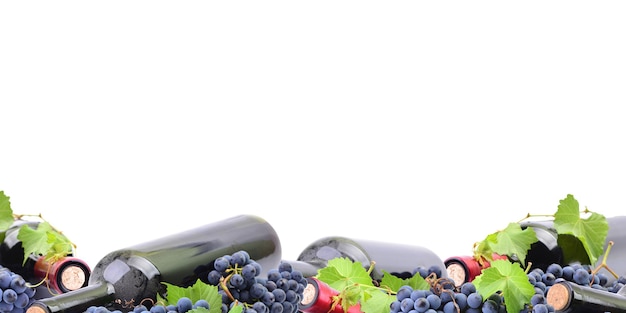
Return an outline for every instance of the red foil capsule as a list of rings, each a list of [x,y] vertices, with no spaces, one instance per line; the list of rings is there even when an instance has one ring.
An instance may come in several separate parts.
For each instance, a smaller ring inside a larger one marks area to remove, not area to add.
[[[339,302],[333,306],[333,297],[339,295],[339,292],[323,282],[315,278],[307,277],[308,283],[303,293],[303,298],[299,305],[299,311],[306,313],[344,313],[344,309]],[[358,304],[348,308],[347,313],[361,313],[360,304]]]
[[[482,261],[482,265],[474,256],[455,256],[449,258],[444,261],[448,275],[455,283],[456,286],[459,286],[466,282],[471,282],[476,276],[480,275],[483,269],[490,267],[490,262],[484,258]],[[492,254],[492,260],[505,260],[509,258],[503,255],[495,254]]]

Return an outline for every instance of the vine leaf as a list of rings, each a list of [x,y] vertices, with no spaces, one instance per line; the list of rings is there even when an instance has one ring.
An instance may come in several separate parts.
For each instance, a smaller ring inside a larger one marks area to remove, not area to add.
[[[13,212],[11,208],[10,201],[10,197],[5,195],[4,191],[0,190],[0,232],[4,232],[13,224],[14,220]]]
[[[504,298],[507,312],[520,312],[524,307],[535,292],[534,286],[530,282],[526,273],[517,263],[513,263],[507,260],[496,260],[492,262],[490,267],[483,270],[481,274],[474,279],[473,282],[477,290],[485,299],[496,293],[501,292]]]
[[[515,255],[520,260],[521,264],[525,264],[526,255],[531,246],[531,244],[538,241],[535,231],[531,228],[522,229],[519,223],[509,223],[508,226],[497,234],[497,240],[493,246],[494,252],[505,255]]]
[[[519,223],[509,223],[505,229],[497,231],[489,235],[481,242],[477,244],[474,255],[477,260],[484,259],[491,261],[493,252],[501,255],[516,256],[519,260],[521,264],[525,264],[526,255],[532,244],[538,241],[535,231],[531,228],[522,229]]]
[[[44,221],[39,224],[36,230],[27,225],[22,225],[19,230],[17,237],[22,243],[22,246],[24,250],[24,257],[23,266],[31,254],[45,256],[45,259],[49,261],[55,261],[72,253],[73,247],[71,242],[64,235],[53,229],[49,223]]]
[[[361,306],[361,311],[367,313],[389,313],[389,309],[391,304],[395,299],[395,297],[388,294],[379,290],[378,291],[374,291],[368,294],[369,297],[364,301],[362,301]]]
[[[355,284],[374,287],[372,279],[360,262],[353,262],[347,258],[341,257],[343,258],[336,258],[329,260],[326,267],[319,270],[317,276],[318,279],[324,282],[334,289],[340,291],[347,287]]]
[[[381,281],[381,287],[376,287],[373,283],[370,275],[360,262],[356,261],[354,262],[347,258],[341,257],[329,260],[326,267],[318,270],[317,278],[339,292],[339,295],[334,298],[335,303],[340,303],[345,313],[351,307],[355,305],[360,305],[360,310],[365,313],[388,313],[390,304],[395,300],[395,290],[391,287],[399,284],[398,280],[394,280],[389,273],[383,271],[384,275]]]
[[[383,288],[390,290],[395,291],[399,290],[402,286],[406,285],[411,287],[415,290],[428,290],[430,287],[429,283],[423,278],[419,275],[414,275],[409,278],[403,279],[393,275],[383,270],[383,278],[381,279],[380,286]]]
[[[608,232],[608,223],[605,217],[600,214],[586,210],[584,211],[591,214],[586,219],[581,217],[581,212],[578,201],[569,193],[565,199],[560,200],[556,214],[554,216],[554,227],[558,234],[558,244],[563,248],[565,261],[569,263],[578,261],[584,264],[595,264],[604,251],[604,245]],[[585,252],[584,253],[580,250],[581,245]]]

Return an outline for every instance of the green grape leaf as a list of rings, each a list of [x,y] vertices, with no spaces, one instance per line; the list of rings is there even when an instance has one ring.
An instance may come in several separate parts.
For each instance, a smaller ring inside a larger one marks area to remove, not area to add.
[[[496,260],[492,262],[490,267],[483,270],[481,274],[474,279],[473,282],[477,290],[485,299],[497,292],[501,292],[504,298],[506,305],[507,313],[519,312],[523,309],[525,304],[529,303],[532,296],[535,292],[534,286],[529,282],[527,274],[518,264],[505,260]]]
[[[339,292],[336,300],[338,300],[345,312],[350,307],[356,305],[373,298],[369,289],[375,287],[369,274],[360,262],[354,262],[347,258],[336,258],[328,261],[326,266],[318,271],[317,278]],[[367,312],[370,313],[384,313],[382,312]]]
[[[486,236],[486,237],[483,241],[479,242],[475,245],[474,252],[474,256],[476,260],[486,259],[490,261],[492,259],[492,255],[495,251],[493,250],[493,246],[497,243],[498,233],[501,231],[497,231]]]
[[[383,270],[383,277],[380,283],[380,287],[388,290],[393,292],[397,292],[402,286],[407,285],[411,287],[415,290],[417,289],[422,290],[429,290],[430,286],[419,274],[413,275],[411,278],[403,279],[393,275]]]
[[[0,232],[4,232],[13,224],[14,220],[13,212],[10,203],[10,197],[6,196],[4,192],[0,190]]]
[[[324,282],[334,289],[340,291],[349,286],[358,284],[365,286],[374,286],[371,278],[366,270],[360,262],[354,262],[346,258],[336,258],[328,261],[326,266],[318,271],[317,277],[319,280]]]
[[[564,258],[567,263],[571,263],[577,261],[586,264],[594,264],[602,254],[609,227],[606,219],[603,215],[593,212],[587,212],[591,215],[586,219],[581,217],[581,212],[578,201],[569,193],[565,199],[560,200],[558,208],[554,220],[554,227],[558,234],[558,243],[564,252]],[[580,249],[581,245],[584,250]]]
[[[396,298],[396,297],[380,290],[373,290],[365,293],[364,299],[361,303],[361,311],[365,313],[389,313],[389,309],[391,304]]]
[[[191,286],[183,288],[166,282],[163,282],[167,289],[167,299],[163,299],[158,294],[157,301],[166,305],[171,304],[176,305],[179,299],[183,297],[187,297],[192,300],[193,303],[201,299],[206,300],[209,304],[209,309],[208,311],[204,308],[200,308],[190,311],[194,313],[202,313],[201,309],[205,312],[214,313],[221,313],[222,296],[218,292],[218,288],[219,287],[204,283],[199,279]],[[230,310],[230,312],[235,313],[233,311],[237,305]]]
[[[349,308],[360,303],[361,300],[364,296],[364,291],[359,287],[361,286],[354,284],[356,285],[347,285],[344,289],[340,291],[339,295],[340,299],[340,303],[344,311],[347,312]]]
[[[538,241],[535,231],[531,228],[522,229],[519,223],[509,223],[508,226],[497,234],[497,241],[492,245],[493,251],[501,255],[515,255],[520,260],[521,264],[525,264],[525,259],[531,244]]]
[[[26,225],[21,226],[18,232],[17,238],[21,241],[24,251],[24,264],[30,254],[39,255],[43,255],[48,260],[57,260],[72,253],[72,244],[64,235],[53,229],[49,223],[45,222],[40,222],[36,230]]]

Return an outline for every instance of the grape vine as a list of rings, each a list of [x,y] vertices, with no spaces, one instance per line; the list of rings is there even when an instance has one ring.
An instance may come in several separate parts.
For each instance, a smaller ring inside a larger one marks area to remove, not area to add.
[[[48,263],[52,263],[73,253],[76,245],[67,238],[62,232],[55,228],[39,214],[19,214],[14,212],[11,206],[10,198],[0,189],[0,242],[4,240],[6,232],[9,229],[19,221],[37,221],[37,228],[33,228],[27,224],[21,225],[18,231],[17,238],[22,244],[24,252],[23,265],[28,260],[30,255],[43,256]],[[44,279],[36,285],[42,284],[45,280]]]

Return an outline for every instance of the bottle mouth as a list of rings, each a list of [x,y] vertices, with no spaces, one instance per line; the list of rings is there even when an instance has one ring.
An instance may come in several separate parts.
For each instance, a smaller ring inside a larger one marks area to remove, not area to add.
[[[57,284],[61,292],[67,292],[79,289],[86,286],[88,282],[89,278],[89,270],[81,264],[77,263],[75,264],[69,264],[60,270],[60,275],[57,276]]]

